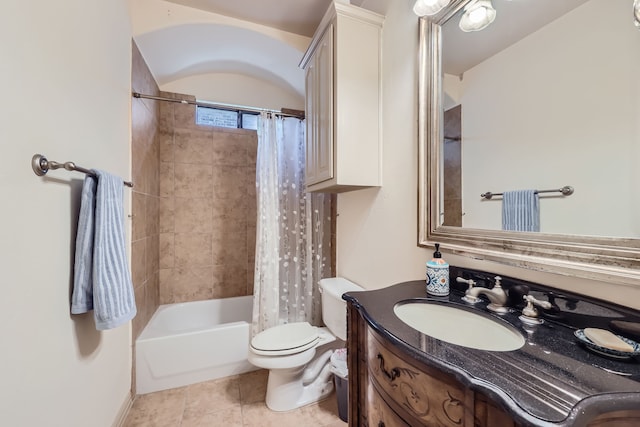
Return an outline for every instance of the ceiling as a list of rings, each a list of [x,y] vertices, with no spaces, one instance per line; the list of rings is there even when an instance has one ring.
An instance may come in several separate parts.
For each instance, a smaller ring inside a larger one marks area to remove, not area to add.
[[[331,0],[278,0],[274,1],[238,0],[169,0],[170,2],[251,22],[293,33],[311,37],[318,25]]]
[[[467,70],[487,59],[588,1],[589,0],[537,0],[531,1],[491,0],[496,12],[496,20],[483,30],[469,33],[462,32],[458,27],[458,23],[463,11],[462,9],[444,25],[442,31],[443,55],[443,69],[446,74],[461,75]]]
[[[297,67],[307,45],[304,41],[295,46],[283,40],[290,38],[311,38],[332,0],[147,0],[144,4],[155,10],[132,16],[136,43],[159,86],[179,83],[188,79],[235,75],[267,83],[304,100],[304,73]],[[190,11],[189,16],[197,16],[192,22],[167,23],[150,31],[135,32],[136,20],[142,22],[149,16],[157,16],[158,10],[167,14],[168,4]],[[337,0],[384,14],[391,0]],[[238,19],[248,25],[238,24]],[[260,26],[270,28],[265,32]],[[231,18],[227,23],[224,18]]]
[[[319,23],[332,0],[202,0],[167,0],[173,3],[223,15],[297,34],[312,37]],[[371,10],[375,12],[384,14],[389,0],[344,0],[344,2]],[[409,3],[412,0],[400,0]]]

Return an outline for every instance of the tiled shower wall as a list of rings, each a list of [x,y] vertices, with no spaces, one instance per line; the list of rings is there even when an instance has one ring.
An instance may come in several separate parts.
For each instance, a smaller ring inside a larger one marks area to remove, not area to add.
[[[132,225],[131,270],[137,308],[137,314],[133,321],[133,341],[136,339],[158,306],[159,302],[159,204],[160,200],[159,169],[159,103],[151,100],[132,98],[132,176],[134,184],[132,191],[132,210],[131,215]],[[156,96],[159,91],[154,79],[151,74],[135,43],[132,43],[132,91]]]
[[[195,125],[195,106],[187,104],[160,102],[160,141],[160,304],[249,295],[253,294],[253,278],[256,228],[256,199],[255,178],[257,135],[255,131]],[[166,97],[190,98],[183,95],[160,93]]]

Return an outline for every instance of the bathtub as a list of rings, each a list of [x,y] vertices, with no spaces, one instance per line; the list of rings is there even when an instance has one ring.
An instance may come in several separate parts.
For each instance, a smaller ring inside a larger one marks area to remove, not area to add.
[[[247,361],[253,300],[252,296],[229,298],[163,305],[158,308],[136,341],[136,394],[143,394],[247,372],[257,369]]]

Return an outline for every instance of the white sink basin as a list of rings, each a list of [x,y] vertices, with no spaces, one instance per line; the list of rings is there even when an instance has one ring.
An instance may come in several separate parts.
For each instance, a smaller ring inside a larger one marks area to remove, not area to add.
[[[453,344],[475,349],[494,351],[510,351],[519,349],[524,345],[525,339],[514,327],[504,322],[496,320],[482,314],[448,305],[426,302],[397,303],[393,309],[397,317],[410,327],[434,338]]]

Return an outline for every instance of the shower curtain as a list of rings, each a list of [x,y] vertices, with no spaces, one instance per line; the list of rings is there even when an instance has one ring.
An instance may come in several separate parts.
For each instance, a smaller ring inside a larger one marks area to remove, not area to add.
[[[320,193],[304,193],[305,157],[305,122],[295,118],[279,118],[267,113],[261,113],[258,132],[258,149],[256,169],[257,207],[256,245],[252,336],[275,325],[293,322],[306,321],[314,325],[321,325],[321,311],[318,281],[330,274],[331,208],[329,195]]]

